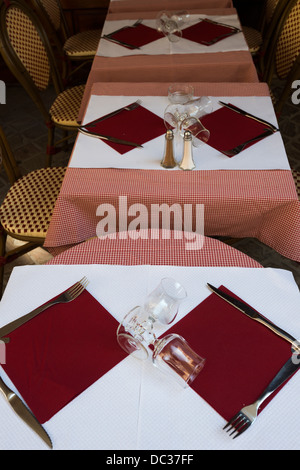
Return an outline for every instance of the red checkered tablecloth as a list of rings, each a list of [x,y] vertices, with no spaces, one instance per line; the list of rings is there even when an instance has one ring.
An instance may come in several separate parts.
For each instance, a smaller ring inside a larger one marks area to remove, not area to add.
[[[204,204],[204,233],[208,236],[225,236],[237,238],[250,237],[256,238],[288,258],[300,262],[300,206],[291,172],[287,170],[202,170],[190,172],[157,170],[89,169],[68,168],[55,208],[44,246],[54,252],[96,236],[96,228],[100,219],[96,214],[98,206],[105,203],[112,205],[116,210],[118,225],[119,196],[126,197],[127,206],[137,203],[144,204],[151,214],[151,204],[179,204],[183,209],[185,204]],[[266,84],[220,83],[200,84],[194,84],[195,95],[230,96],[265,96],[269,93]],[[94,85],[93,94],[135,96],[139,94],[148,96],[166,94],[168,84],[152,83],[102,83]]]
[[[154,10],[154,11],[169,10],[173,11],[185,9],[189,10],[203,8],[224,8],[226,7],[231,8],[233,5],[231,0],[185,0],[184,2],[181,0],[151,0],[151,2],[147,1],[139,0],[111,0],[109,6],[109,12],[114,13],[119,12],[132,11],[136,12]]]
[[[64,251],[56,256],[46,264],[61,264],[65,265],[72,264],[102,264],[125,265],[165,265],[188,266],[234,266],[254,268],[263,268],[260,264],[243,253],[230,246],[225,244],[218,240],[202,236],[199,245],[199,249],[191,250],[187,250],[187,246],[188,240],[184,233],[176,231],[165,232],[161,230],[154,230],[153,232],[150,230],[141,230],[138,238],[134,238],[130,233],[124,232],[116,233],[114,238],[105,237],[97,238],[93,238]]]

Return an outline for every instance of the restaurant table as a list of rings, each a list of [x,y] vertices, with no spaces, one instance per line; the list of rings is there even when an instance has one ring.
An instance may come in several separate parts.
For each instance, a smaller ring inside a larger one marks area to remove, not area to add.
[[[39,372],[43,377],[37,387],[41,388],[49,373],[52,379],[41,391],[41,416],[45,412],[43,405],[48,388],[58,387],[63,393],[66,379],[60,368],[59,358],[52,362],[50,337],[59,336],[56,344],[62,351],[61,364],[68,363],[67,377],[73,372],[79,385],[85,376],[84,368],[90,368],[89,340],[101,344],[104,340],[108,351],[99,357],[99,366],[114,354],[118,357],[105,373],[77,393],[67,402],[56,406],[55,411],[40,420],[52,440],[54,450],[159,450],[260,449],[299,449],[298,428],[300,410],[296,405],[300,379],[300,374],[296,373],[267,405],[253,426],[237,439],[233,439],[222,429],[228,418],[225,410],[214,402],[217,394],[223,405],[230,401],[231,394],[237,398],[245,383],[256,397],[291,353],[290,345],[261,325],[246,317],[236,309],[228,310],[227,304],[209,291],[206,284],[223,285],[295,337],[300,336],[299,291],[290,272],[271,268],[262,268],[246,256],[216,240],[205,238],[203,249],[187,258],[184,239],[164,243],[162,235],[158,239],[138,239],[90,240],[67,251],[43,266],[24,266],[14,268],[0,304],[0,327],[54,297],[84,276],[88,278],[87,292],[72,303],[64,305],[59,315],[49,309],[34,319],[24,332],[24,347],[33,352]],[[144,298],[154,289],[163,277],[172,277],[181,283],[187,291],[187,297],[181,304],[175,321],[169,326],[156,326],[159,336],[171,332],[181,334],[206,361],[195,383],[211,382],[212,388],[199,390],[191,387],[183,388],[153,365],[150,356],[144,362],[123,353],[117,342],[115,334],[118,324],[131,308],[142,303]],[[2,425],[0,429],[0,449],[22,449],[47,450],[46,446],[13,412],[5,400],[0,398]],[[1,378],[18,394],[22,396],[23,386],[16,387],[13,379],[14,369],[10,364],[9,345],[17,339],[13,336],[7,347],[6,363],[1,368]],[[243,356],[255,367],[255,378],[249,379],[243,370],[235,370]],[[230,323],[230,332],[224,323],[218,323],[218,317],[224,311],[235,324],[247,324],[247,335]],[[201,327],[195,341],[189,328],[197,325],[200,320]],[[236,343],[238,352],[228,361],[227,353]],[[214,317],[213,323],[201,323],[206,317],[205,304],[209,315]],[[22,371],[28,367],[27,353],[23,350]],[[178,254],[169,251],[169,243],[175,243]],[[92,300],[100,303],[95,317],[91,316],[95,306]],[[38,328],[31,345],[26,336],[33,333]],[[75,335],[75,345],[69,346],[70,335]],[[261,364],[267,365],[266,370],[258,372]],[[196,258],[203,266],[193,266]],[[256,350],[262,354],[257,363]],[[215,352],[223,357],[216,361]],[[274,365],[271,358],[278,354]],[[38,347],[43,348],[38,356]],[[200,304],[201,312],[196,308]]]
[[[117,220],[122,196],[126,200],[121,213],[126,217],[128,209],[134,204],[144,204],[150,215],[153,205],[168,204],[170,208],[175,202],[183,209],[185,204],[191,204],[195,210],[197,204],[204,204],[204,234],[210,236],[226,236],[235,238],[254,237],[288,258],[300,261],[300,211],[299,202],[280,133],[278,132],[238,155],[235,159],[227,158],[205,145],[194,151],[197,170],[186,172],[179,169],[167,170],[158,165],[163,155],[164,134],[145,145],[146,158],[138,155],[145,150],[135,150],[120,156],[102,141],[81,135],[77,138],[60,193],[58,197],[45,242],[45,248],[54,253],[95,236],[100,216],[96,215],[98,205],[107,204],[115,208]],[[207,83],[192,83],[196,96],[208,96],[217,101],[219,96],[228,102],[242,103],[258,114],[276,125],[276,120],[267,85],[262,83]],[[150,83],[135,84],[123,83],[94,84],[86,119],[94,119],[134,100],[136,96],[143,98],[160,96],[166,100],[168,84]],[[163,118],[164,105],[152,109]],[[131,168],[125,167],[131,162]]]
[[[242,32],[235,35],[234,42],[235,46],[226,51],[226,44],[231,44],[232,38],[227,38],[211,46],[196,47],[196,43],[183,38],[177,43],[171,43],[165,38],[160,39],[141,48],[141,50],[130,51],[124,47],[113,44],[101,38],[99,44],[86,85],[78,118],[81,121],[93,83],[98,82],[119,82],[121,77],[123,82],[184,82],[188,81],[201,82],[258,82],[257,72],[249,50]],[[125,24],[130,24],[139,18],[154,21],[157,12],[151,11],[149,12],[131,12],[108,14],[103,27],[103,35]],[[193,10],[193,15],[200,15],[221,21],[226,21],[226,16],[239,25],[236,9],[232,8],[214,9],[205,9]]]
[[[163,0],[152,0],[151,2],[147,1],[135,0],[111,0],[110,2],[108,11],[111,12],[136,11],[140,11],[144,10],[146,11],[153,10],[158,11],[162,10],[175,11],[186,9],[209,8],[218,8],[233,7],[232,0]]]

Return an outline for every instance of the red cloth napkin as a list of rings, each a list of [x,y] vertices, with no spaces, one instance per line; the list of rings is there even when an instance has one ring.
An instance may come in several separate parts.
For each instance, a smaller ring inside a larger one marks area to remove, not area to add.
[[[228,26],[224,26],[220,24],[215,24],[205,19],[200,22],[194,25],[182,30],[182,34],[183,38],[205,45],[210,45],[211,41],[214,43],[218,42],[234,34],[236,34],[237,30]]]
[[[251,319],[215,294],[212,294],[200,304],[185,317],[172,327],[167,333],[176,333],[182,335],[199,355],[206,359],[205,366],[190,386],[221,415],[227,420],[233,417],[243,406],[253,403],[263,391],[291,355],[291,345],[286,341],[261,324]],[[227,288],[221,287],[226,292],[233,295]],[[261,407],[266,405],[267,401]]]
[[[263,133],[264,131],[269,129],[268,126],[255,120],[238,113],[226,107],[223,107],[215,111],[202,117],[201,120],[202,124],[210,131],[210,137],[207,144],[219,151],[223,153],[224,151],[229,150]],[[262,139],[260,139],[246,145],[245,148],[250,147]]]
[[[161,135],[165,134],[166,130],[163,119],[142,106],[140,106],[130,111],[124,110],[112,117],[98,123],[94,126],[88,124],[83,126],[89,131],[114,137],[141,145],[148,141],[153,139]],[[114,149],[120,154],[124,154],[134,148],[130,146],[121,144],[117,144],[109,141],[102,141]]]
[[[10,341],[6,346],[6,364],[2,366],[39,422],[44,423],[128,355],[120,348],[116,340],[116,331],[119,323],[85,290],[78,298],[71,302],[64,304],[57,304],[15,330],[9,334]]]
[[[134,27],[127,27],[118,32],[110,34],[112,38],[126,43],[133,46],[137,47],[141,47],[165,36],[160,32],[153,28],[147,26],[143,24],[139,24],[138,26]]]

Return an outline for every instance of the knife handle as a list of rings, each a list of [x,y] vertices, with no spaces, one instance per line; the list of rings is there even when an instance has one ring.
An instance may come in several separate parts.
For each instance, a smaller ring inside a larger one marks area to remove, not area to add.
[[[279,327],[275,325],[271,322],[264,318],[260,316],[254,319],[256,319],[256,320],[273,331],[273,332],[281,337],[291,343],[292,347],[292,350],[296,351],[300,351],[300,345],[297,344],[297,340]]]

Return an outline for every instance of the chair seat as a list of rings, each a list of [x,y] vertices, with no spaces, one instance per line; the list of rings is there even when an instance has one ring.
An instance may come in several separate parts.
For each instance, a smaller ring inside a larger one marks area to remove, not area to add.
[[[66,90],[60,93],[52,105],[49,111],[52,119],[55,124],[63,126],[74,127],[78,126],[77,119],[83,95],[85,87],[85,85],[79,85]]]
[[[45,239],[54,208],[63,180],[66,168],[56,167],[37,169],[26,175],[15,182],[8,192],[0,208],[0,217],[1,223],[7,233],[21,239]]]
[[[259,50],[263,42],[261,33],[255,29],[250,27],[244,26],[243,25],[242,30],[244,35],[250,51],[253,54],[257,53]]]
[[[101,30],[92,30],[88,31],[84,31],[74,35],[67,39],[64,45],[64,50],[67,55],[70,59],[89,58],[93,58],[95,55],[97,50],[101,35]]]
[[[292,169],[292,171],[291,169],[295,183],[296,189],[298,195],[299,201],[300,199],[300,172],[299,172],[296,170]]]

